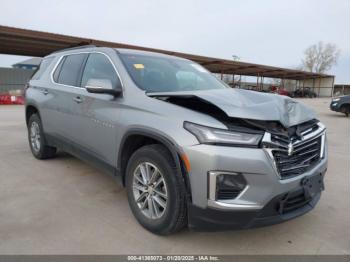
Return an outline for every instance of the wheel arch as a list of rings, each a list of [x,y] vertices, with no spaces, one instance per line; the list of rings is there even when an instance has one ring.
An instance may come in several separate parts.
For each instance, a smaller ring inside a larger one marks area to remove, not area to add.
[[[349,108],[350,110],[350,102],[345,102],[341,104],[340,107],[341,108]]]
[[[38,109],[35,105],[31,104],[27,104],[25,110],[25,118],[27,126],[30,118],[33,114],[38,114],[40,118],[40,113]]]
[[[339,108],[339,110],[341,113],[345,113],[347,117],[348,115],[349,117],[350,111],[350,102],[345,102],[341,104]]]
[[[172,157],[175,162],[177,170],[179,171],[183,178],[186,186],[186,190],[190,195],[190,184],[187,171],[181,157],[183,153],[177,144],[169,139],[165,134],[161,134],[155,131],[139,128],[135,128],[126,132],[121,140],[121,141],[118,153],[117,166],[118,173],[120,174],[123,185],[125,186],[125,173],[127,164],[131,156],[136,150],[145,145],[152,144],[161,144],[168,150]]]

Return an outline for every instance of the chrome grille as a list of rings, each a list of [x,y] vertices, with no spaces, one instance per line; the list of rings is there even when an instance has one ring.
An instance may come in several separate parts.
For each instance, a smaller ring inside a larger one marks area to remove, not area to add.
[[[282,179],[283,178],[288,178],[299,175],[305,172],[311,168],[317,163],[319,162],[320,158],[322,139],[321,135],[317,137],[309,140],[295,145],[294,146],[292,142],[293,148],[293,153],[291,154],[288,153],[288,144],[284,143],[285,150],[276,150],[272,152],[276,163],[277,168]],[[272,142],[275,138],[272,135]]]
[[[281,179],[287,179],[304,173],[312,168],[320,161],[324,154],[325,128],[321,123],[318,123],[311,128],[307,128],[305,131],[301,132],[301,136],[298,140],[295,136],[293,140],[285,135],[271,134],[266,132],[263,141],[263,146],[273,161],[276,170],[280,176]]]

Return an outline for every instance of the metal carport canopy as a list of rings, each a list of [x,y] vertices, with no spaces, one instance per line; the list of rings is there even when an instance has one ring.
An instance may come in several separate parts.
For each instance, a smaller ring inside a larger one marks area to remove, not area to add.
[[[4,26],[0,26],[0,53],[4,54],[19,55],[43,57],[55,51],[66,48],[89,44],[106,47],[134,49],[157,52],[181,57],[192,60],[204,66],[210,71],[214,73],[242,75],[262,77],[278,78],[299,80],[332,77],[332,75],[321,74],[264,65],[241,62],[223,59],[202,56],[158,49],[119,43],[63,35],[31,30],[17,28]]]

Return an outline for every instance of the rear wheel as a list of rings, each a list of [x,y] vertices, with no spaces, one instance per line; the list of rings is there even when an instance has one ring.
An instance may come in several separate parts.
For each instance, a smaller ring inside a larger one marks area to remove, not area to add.
[[[178,172],[176,166],[172,157],[166,148],[161,145],[154,144],[145,146],[137,150],[131,157],[128,163],[126,174],[126,185],[129,204],[134,215],[140,224],[147,229],[155,234],[166,235],[176,232],[185,226],[187,217],[186,212],[186,198],[184,181]]]
[[[29,118],[28,125],[28,139],[31,151],[34,156],[38,159],[45,159],[54,157],[56,153],[56,148],[47,145],[43,131],[42,125],[40,117],[36,114],[34,114]]]

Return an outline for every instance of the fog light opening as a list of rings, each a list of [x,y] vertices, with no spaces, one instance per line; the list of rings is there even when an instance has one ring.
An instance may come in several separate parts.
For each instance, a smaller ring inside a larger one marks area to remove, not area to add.
[[[247,183],[242,174],[236,173],[221,173],[223,174],[218,174],[216,177],[216,185],[215,200],[227,200],[236,198],[244,189],[246,187]]]

